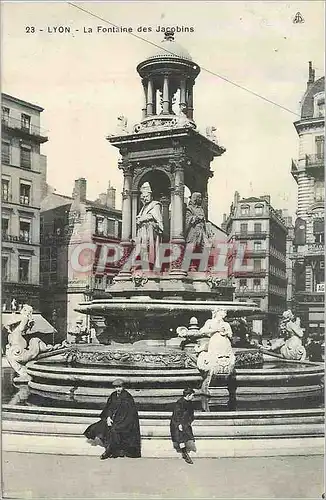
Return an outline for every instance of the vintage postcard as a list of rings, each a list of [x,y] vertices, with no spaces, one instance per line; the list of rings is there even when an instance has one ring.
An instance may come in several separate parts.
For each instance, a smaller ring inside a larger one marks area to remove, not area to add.
[[[10,499],[221,498],[324,498],[324,355],[325,227],[324,210],[325,38],[323,1],[128,1],[12,1],[2,1],[1,146],[2,408],[2,497]]]

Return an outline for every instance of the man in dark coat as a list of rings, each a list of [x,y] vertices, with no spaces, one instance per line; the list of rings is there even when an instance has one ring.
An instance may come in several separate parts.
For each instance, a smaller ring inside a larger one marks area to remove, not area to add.
[[[189,464],[194,464],[189,454],[190,450],[196,452],[195,441],[191,425],[194,419],[194,411],[192,401],[195,391],[189,387],[183,390],[183,397],[176,402],[170,422],[170,432],[173,445],[177,452],[181,453],[184,460]]]
[[[125,457],[137,458],[141,456],[141,439],[138,412],[133,398],[129,392],[124,389],[122,379],[117,379],[112,384],[116,390],[110,396],[100,416],[101,420],[90,426],[85,430],[84,435],[89,439],[94,440],[99,437],[106,450],[101,457],[102,460],[109,458]]]

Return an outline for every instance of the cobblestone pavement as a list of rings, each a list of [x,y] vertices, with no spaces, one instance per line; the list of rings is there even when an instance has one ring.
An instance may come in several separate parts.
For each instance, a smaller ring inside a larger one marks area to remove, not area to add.
[[[324,457],[320,456],[301,456],[287,457],[196,459],[194,465],[188,465],[178,456],[174,459],[130,459],[124,458],[101,461],[96,457],[66,456],[3,452],[3,498],[34,499],[48,498],[53,499],[79,498],[84,499],[100,498],[113,499],[127,498],[132,499],[147,499],[164,498],[168,499],[195,498],[271,499],[276,498],[321,499],[324,481],[323,474]]]

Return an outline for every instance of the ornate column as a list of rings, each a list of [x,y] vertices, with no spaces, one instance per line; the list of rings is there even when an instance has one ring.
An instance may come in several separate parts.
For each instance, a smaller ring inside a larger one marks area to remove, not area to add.
[[[169,210],[170,200],[168,196],[161,196],[160,200],[159,200],[162,206],[163,224],[164,229],[163,236],[163,242],[168,242],[170,239],[170,223]]]
[[[183,78],[180,82],[180,101],[179,105],[181,111],[182,110],[187,106],[186,99],[186,80]]]
[[[193,90],[194,82],[190,80],[188,80],[188,110],[187,114],[188,118],[192,120],[193,118]]]
[[[177,246],[179,249],[179,256],[175,261],[175,257],[172,258],[170,264],[170,273],[174,279],[182,280],[187,275],[187,271],[182,269],[185,248],[184,229],[184,168],[182,160],[173,160],[171,162],[174,168],[174,183],[171,190],[171,233],[170,242],[172,246]]]
[[[152,115],[153,115],[154,105],[153,98],[154,100],[154,91],[152,78],[148,80],[147,93],[147,116]]]
[[[137,231],[136,225],[137,207],[138,194],[139,194],[137,190],[132,190],[132,239],[135,240]]]
[[[147,114],[147,81],[144,79],[142,79],[142,82],[144,94],[144,102],[142,110],[142,119],[146,118]]]
[[[119,168],[123,170],[124,177],[124,181],[122,197],[122,233],[121,242],[123,243],[130,242],[131,238],[131,231],[132,227],[131,224],[132,210],[131,195],[132,179],[132,175],[131,164],[121,163]]]
[[[175,171],[174,174],[174,181],[172,202],[171,219],[171,241],[178,241],[183,242],[184,240],[183,222],[184,216],[184,168],[181,161],[174,161],[173,163]]]
[[[163,87],[163,111],[162,109],[163,114],[169,114],[169,107],[170,109],[169,102],[169,78],[167,74],[164,74]]]

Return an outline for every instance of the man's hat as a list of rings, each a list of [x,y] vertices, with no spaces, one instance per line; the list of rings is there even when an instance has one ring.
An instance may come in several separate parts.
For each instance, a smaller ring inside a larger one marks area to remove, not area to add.
[[[124,381],[121,379],[116,379],[112,382],[112,386],[115,387],[119,387],[124,386]]]

